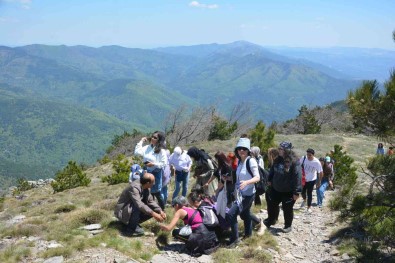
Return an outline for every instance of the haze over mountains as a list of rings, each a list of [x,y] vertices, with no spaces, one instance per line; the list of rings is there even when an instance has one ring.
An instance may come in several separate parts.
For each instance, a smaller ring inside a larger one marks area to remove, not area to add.
[[[257,45],[241,41],[223,45],[213,44],[184,47],[171,47],[148,50],[113,46],[94,48],[83,46],[56,46],[34,45],[13,48],[0,46],[0,118],[2,131],[0,135],[1,159],[0,175],[6,178],[12,177],[43,178],[51,176],[70,159],[90,163],[101,157],[115,135],[133,128],[145,131],[162,128],[162,120],[168,113],[182,105],[201,106],[216,104],[225,116],[233,105],[243,102],[251,105],[255,120],[261,119],[268,123],[275,120],[282,121],[294,117],[301,105],[324,105],[344,98],[349,90],[360,85],[359,68],[370,71],[369,76],[382,77],[382,70],[390,64],[389,59],[395,60],[395,52],[386,51],[386,57],[365,49],[366,56],[357,61],[358,55],[352,60],[339,54],[319,60],[320,56],[313,52],[278,49],[269,50]],[[345,65],[347,61],[358,66],[341,68],[341,73],[335,65]],[[370,60],[374,62],[372,70],[365,63]],[[18,173],[16,167],[27,167]],[[34,166],[34,172],[27,170]]]

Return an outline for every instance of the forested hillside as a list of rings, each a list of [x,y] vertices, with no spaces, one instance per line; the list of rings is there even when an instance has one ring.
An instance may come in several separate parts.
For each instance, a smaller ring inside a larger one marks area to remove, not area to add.
[[[250,116],[255,121],[262,120],[266,123],[283,121],[295,117],[301,105],[324,105],[344,98],[349,90],[355,88],[360,82],[341,78],[343,74],[323,65],[292,58],[273,53],[262,47],[244,41],[222,45],[215,44],[155,49],[151,50],[110,46],[95,48],[84,46],[57,46],[35,45],[14,48],[0,47],[1,128],[0,144],[4,149],[0,155],[3,160],[1,176],[11,178],[18,176],[33,178],[53,176],[53,171],[59,169],[69,160],[91,163],[109,146],[114,135],[135,129],[143,131],[162,129],[164,120],[168,114],[185,105],[189,108],[215,106],[224,117],[239,103],[250,106]],[[25,170],[29,172],[14,172],[20,169]],[[17,170],[13,165],[19,165]]]

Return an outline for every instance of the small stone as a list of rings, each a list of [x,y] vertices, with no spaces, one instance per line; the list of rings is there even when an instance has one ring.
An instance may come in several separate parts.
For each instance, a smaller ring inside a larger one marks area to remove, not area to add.
[[[81,227],[79,228],[81,229],[87,230],[90,231],[100,229],[102,228],[101,224],[90,224],[92,225],[88,225]]]

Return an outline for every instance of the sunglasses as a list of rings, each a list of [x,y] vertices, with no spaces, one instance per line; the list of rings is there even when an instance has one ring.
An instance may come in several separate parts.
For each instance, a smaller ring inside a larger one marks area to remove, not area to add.
[[[241,147],[236,149],[239,151],[248,151],[248,149],[243,147]]]

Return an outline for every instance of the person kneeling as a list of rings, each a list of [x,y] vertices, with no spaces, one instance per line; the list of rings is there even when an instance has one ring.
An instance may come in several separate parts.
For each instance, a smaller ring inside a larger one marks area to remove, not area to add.
[[[175,228],[172,232],[173,237],[186,243],[186,247],[193,256],[199,256],[202,254],[209,254],[215,250],[218,246],[218,240],[214,231],[210,231],[203,223],[202,215],[198,209],[200,205],[201,201],[200,197],[195,193],[190,193],[189,198],[191,207],[187,207],[187,201],[185,197],[181,196],[177,196],[173,201],[172,205],[176,211],[172,220],[168,225],[160,224],[160,229],[167,231],[171,231],[176,225],[179,219],[183,220],[184,224],[191,226],[191,233],[189,234],[183,232],[189,232],[184,229]]]
[[[140,235],[145,234],[139,224],[153,217],[156,221],[161,222],[166,219],[166,215],[155,201],[150,193],[150,188],[155,184],[155,178],[151,173],[146,173],[138,180],[136,180],[129,184],[123,191],[117,203],[114,213],[119,220],[126,225],[123,233],[125,236]]]

